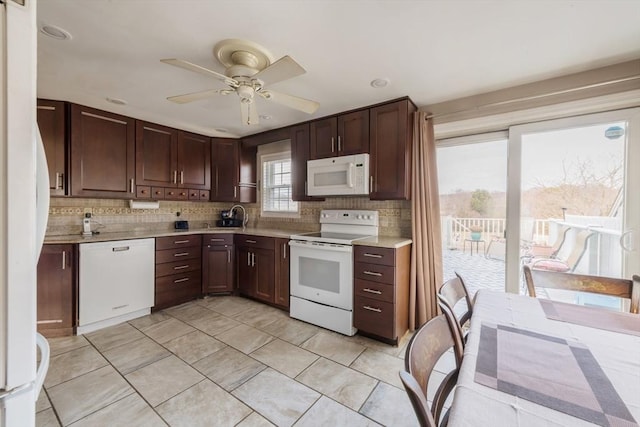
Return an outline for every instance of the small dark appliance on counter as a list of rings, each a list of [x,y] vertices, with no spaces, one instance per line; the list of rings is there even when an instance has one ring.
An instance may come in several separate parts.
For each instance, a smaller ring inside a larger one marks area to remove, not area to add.
[[[184,220],[177,220],[176,222],[175,220],[174,226],[176,230],[188,230],[189,228],[189,226],[188,221]]]
[[[242,220],[236,218],[236,212],[231,210],[223,210],[220,215],[221,219],[216,221],[216,225],[219,227],[242,227]]]

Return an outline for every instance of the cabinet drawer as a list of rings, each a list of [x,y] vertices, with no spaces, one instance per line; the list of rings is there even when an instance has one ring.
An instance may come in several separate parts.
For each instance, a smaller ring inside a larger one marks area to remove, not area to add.
[[[196,259],[200,259],[201,255],[201,247],[200,246],[196,247],[191,247],[185,248],[171,249],[156,251],[156,264]]]
[[[195,272],[193,277],[171,276],[167,276],[156,281],[155,305],[156,309],[163,308],[182,303],[196,298],[200,295],[201,287],[199,272]],[[175,283],[173,281],[181,279],[190,279]]]
[[[200,191],[197,189],[190,189],[188,192],[188,199],[191,200],[200,200]]]
[[[216,246],[233,245],[234,239],[234,234],[212,234],[210,235],[204,235],[202,239],[203,246],[211,245]]]
[[[188,200],[188,191],[183,189],[165,188],[165,198],[171,200]]]
[[[152,198],[157,200],[164,199],[165,197],[165,188],[163,187],[151,187],[151,196]]]
[[[151,187],[147,186],[136,186],[136,198],[151,198]]]
[[[201,245],[201,236],[196,234],[192,235],[185,235],[156,238],[156,250],[163,250],[168,249],[181,248]]]
[[[390,266],[374,264],[369,264],[360,262],[356,262],[354,266],[354,276],[356,279],[360,279],[382,283],[390,284],[394,284],[395,268]]]
[[[356,295],[381,301],[393,303],[394,301],[394,286],[389,284],[382,284],[360,279],[355,279],[354,287]]]
[[[155,290],[156,294],[164,292],[177,292],[183,288],[190,288],[194,286],[200,289],[201,283],[201,271],[198,270],[181,274],[177,274],[166,276],[156,278],[155,285]]]
[[[210,197],[210,191],[208,190],[200,190],[199,193],[199,199],[203,201],[209,201]]]
[[[155,276],[158,277],[176,274],[183,274],[189,272],[195,271],[201,269],[201,258],[191,259],[159,264],[156,264],[155,269]]]
[[[356,295],[354,305],[354,327],[364,332],[367,332],[382,337],[391,339],[395,339],[394,332],[394,304],[363,297]]]
[[[355,262],[374,263],[382,265],[393,266],[395,265],[395,249],[391,248],[383,248],[367,246],[362,246],[354,245],[354,258]]]
[[[248,247],[269,249],[270,250],[275,250],[275,242],[274,238],[262,236],[245,235],[239,234],[235,236],[235,244],[239,246]]]

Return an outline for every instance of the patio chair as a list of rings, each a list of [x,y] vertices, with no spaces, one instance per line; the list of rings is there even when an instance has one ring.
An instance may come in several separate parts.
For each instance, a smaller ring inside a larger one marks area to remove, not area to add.
[[[523,266],[529,296],[536,297],[535,287],[559,289],[592,293],[630,299],[630,312],[638,315],[640,306],[640,276],[634,275],[632,280],[628,279],[616,278],[549,271],[533,269],[528,266]]]
[[[536,258],[556,258],[566,240],[566,237],[571,227],[563,225],[559,227],[557,237],[552,245],[548,245],[536,243],[531,243],[527,246],[525,255],[523,255],[523,259],[527,259],[527,261]]]
[[[408,345],[405,357],[405,371],[400,371],[399,375],[412,404],[420,425],[426,427],[446,426],[448,419],[448,410],[440,421],[444,404],[448,396],[455,386],[462,360],[457,354],[461,347],[461,343],[456,338],[456,334],[444,315],[439,315],[432,319],[416,331]],[[430,408],[427,399],[427,392],[430,375],[439,359],[452,348],[458,347],[458,351],[454,351],[456,367],[446,376],[437,389]]]
[[[573,272],[582,258],[586,250],[590,237],[595,233],[589,230],[581,230],[573,236],[571,251],[565,259],[555,258],[533,258],[527,265],[532,269],[536,270],[536,269],[560,272]]]
[[[455,272],[456,276],[455,278],[447,280],[440,288],[438,292],[438,300],[448,307],[451,312],[455,314],[455,318],[457,325],[461,337],[465,337],[466,334],[463,331],[463,327],[471,317],[473,312],[473,301],[470,296],[464,281],[459,273]],[[466,306],[463,312],[457,306],[464,298]]]

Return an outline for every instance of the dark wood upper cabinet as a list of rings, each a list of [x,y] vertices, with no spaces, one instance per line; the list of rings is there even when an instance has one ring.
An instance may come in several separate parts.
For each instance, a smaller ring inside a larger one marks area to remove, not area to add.
[[[291,148],[292,156],[292,199],[295,201],[314,201],[325,200],[320,198],[312,197],[306,195],[307,181],[307,162],[310,158],[310,127],[309,122],[298,126],[293,126],[290,131]]]
[[[178,154],[177,151],[178,131],[171,128],[138,120],[136,123],[136,184],[150,186],[176,187],[178,180],[176,163]]]
[[[135,197],[134,179],[135,175],[135,119],[95,109],[73,104],[71,108],[71,164],[70,183],[72,196],[91,197],[127,198]]]
[[[211,168],[211,138],[182,131],[178,131],[177,150],[177,161],[178,183],[180,187],[195,189],[206,190],[210,190]]]
[[[316,159],[334,157],[338,155],[337,148],[337,117],[331,117],[326,119],[315,121],[310,124],[310,159]]]
[[[49,171],[50,193],[53,196],[63,196],[68,194],[67,150],[66,127],[66,103],[59,101],[41,100],[40,98],[37,102],[37,120],[45,151]]]
[[[248,146],[242,141],[240,144],[240,159],[239,182],[239,202],[246,203],[255,203],[257,200],[257,146]]]
[[[339,155],[349,155],[369,152],[369,141],[370,137],[369,120],[369,110],[365,109],[345,114],[338,116],[337,129],[338,134],[337,147]]]
[[[369,199],[374,200],[410,199],[411,159],[412,141],[413,135],[412,114],[416,109],[415,105],[408,99],[370,108],[370,172],[372,179]]]
[[[211,169],[210,138],[143,121],[136,121],[136,182],[138,186],[171,187],[208,190],[210,186]]]
[[[310,125],[310,159],[316,159],[363,153],[369,152],[369,109],[364,109],[312,122]]]
[[[239,186],[240,141],[232,139],[222,138],[212,138],[212,180],[211,201],[228,202],[235,202],[239,201]]]

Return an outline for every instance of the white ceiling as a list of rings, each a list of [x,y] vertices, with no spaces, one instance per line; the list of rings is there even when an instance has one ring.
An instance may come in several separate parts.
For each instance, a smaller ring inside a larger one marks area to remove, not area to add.
[[[65,100],[212,136],[243,136],[407,95],[419,106],[426,105],[634,59],[640,58],[640,1],[634,0],[456,0],[402,1],[344,0],[39,0],[38,22],[62,27],[72,35],[71,41],[60,41],[38,34],[38,97]],[[318,101],[322,105],[312,116],[258,98],[258,112],[273,117],[254,126],[241,125],[238,98],[234,95],[180,105],[165,100],[169,96],[225,86],[220,81],[161,63],[159,59],[176,57],[224,73],[224,67],[213,58],[212,49],[217,42],[230,38],[248,39],[267,48],[276,59],[288,54],[307,70],[307,74],[270,86],[275,90]],[[391,83],[384,89],[374,89],[368,84],[375,78],[388,78]],[[120,106],[107,103],[105,97],[125,99],[129,105]],[[216,132],[216,128],[228,129],[228,134]]]

